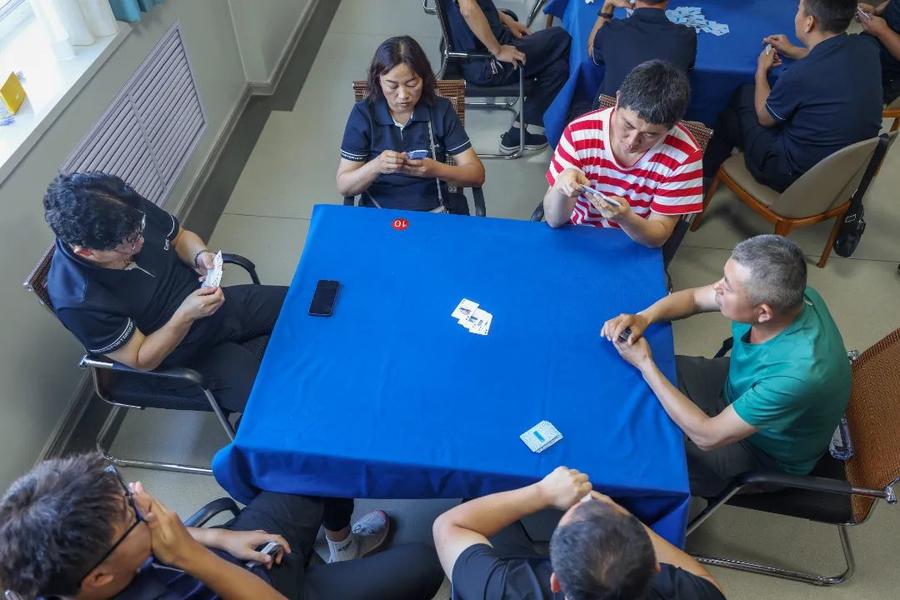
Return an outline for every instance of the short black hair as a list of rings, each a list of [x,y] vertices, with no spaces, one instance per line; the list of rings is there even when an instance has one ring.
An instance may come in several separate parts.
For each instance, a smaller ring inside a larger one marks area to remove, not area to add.
[[[621,513],[600,501],[589,501],[579,504],[573,511],[572,520],[554,531],[550,544],[550,554],[552,567],[568,600],[644,599],[656,570],[656,559],[651,540],[638,519],[632,515]]]
[[[436,78],[426,54],[416,40],[409,36],[396,36],[385,40],[376,50],[368,71],[367,81],[368,85],[367,98],[371,103],[384,98],[379,77],[401,64],[405,64],[423,81],[422,92],[422,100],[432,106],[436,100]]]
[[[66,243],[100,251],[113,249],[138,231],[144,216],[140,209],[143,197],[119,177],[100,172],[60,174],[48,187],[43,200],[45,219],[58,238]]]
[[[803,305],[804,295],[807,285],[807,265],[803,252],[796,243],[782,236],[773,234],[761,234],[740,242],[734,249],[730,258],[742,265],[750,271],[749,281],[745,283],[751,302],[755,305],[767,304],[780,314],[785,314]]]
[[[685,74],[669,62],[660,60],[653,60],[638,64],[626,77],[618,90],[618,106],[635,111],[641,119],[651,124],[672,127],[683,118],[690,101],[690,85]]]
[[[106,470],[108,463],[98,452],[44,461],[13,483],[0,502],[0,582],[3,587],[25,598],[56,595],[69,596],[77,594],[86,571],[109,549],[119,514],[123,519],[128,509],[119,480],[115,474]]]
[[[847,30],[857,10],[857,0],[804,0],[806,14],[815,17],[822,31],[839,34]]]

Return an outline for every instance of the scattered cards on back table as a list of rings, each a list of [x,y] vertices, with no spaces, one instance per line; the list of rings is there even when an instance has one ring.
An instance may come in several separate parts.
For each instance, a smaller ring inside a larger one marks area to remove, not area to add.
[[[562,435],[549,421],[543,420],[536,425],[532,427],[520,435],[520,439],[527,445],[530,450],[536,453],[540,453],[557,442],[562,439]]]
[[[223,259],[221,251],[218,251],[214,258],[214,267],[211,269],[207,269],[207,273],[203,281],[202,287],[219,287],[223,273]]]
[[[666,11],[667,18],[674,23],[686,25],[693,28],[698,32],[710,33],[717,36],[725,35],[730,32],[729,25],[706,19],[703,13],[701,7],[691,6],[680,6]]]
[[[478,303],[464,298],[457,306],[451,314],[452,317],[457,319],[458,323],[467,329],[471,333],[482,335],[488,335],[493,316],[492,314],[480,308]]]

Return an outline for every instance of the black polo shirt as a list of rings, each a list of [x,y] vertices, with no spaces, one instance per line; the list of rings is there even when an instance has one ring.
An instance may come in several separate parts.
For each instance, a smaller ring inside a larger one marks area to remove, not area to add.
[[[172,242],[180,231],[177,218],[144,199],[140,208],[146,215],[143,246],[130,268],[123,270],[103,268],[77,256],[66,243],[58,240],[48,276],[48,292],[56,315],[90,353],[105,354],[113,352],[127,343],[137,328],[147,336],[160,328],[170,319],[185,297],[199,287],[198,274],[179,258]],[[215,329],[215,323],[225,314],[220,310],[210,317],[196,321],[183,342],[206,339]]]
[[[500,557],[494,548],[486,544],[475,544],[464,550],[455,563],[452,574],[453,590],[453,600],[491,600],[495,599],[520,600],[563,600],[564,594],[554,594],[550,588],[551,563],[549,558],[537,555],[526,557],[506,558]],[[646,596],[647,600],[725,600],[723,595],[710,581],[668,564],[661,564],[661,570],[652,580],[650,593]]]
[[[357,162],[367,162],[375,158],[385,150],[404,152],[416,150],[427,150],[431,158],[444,163],[448,154],[452,156],[460,154],[471,147],[471,143],[450,102],[439,96],[432,107],[423,100],[417,104],[409,121],[403,126],[398,125],[392,118],[387,102],[383,98],[373,103],[363,100],[355,104],[348,118],[341,147],[341,155],[344,159]],[[437,180],[398,173],[380,175],[363,194],[370,203],[380,207],[413,210],[431,210],[440,206],[437,190]],[[441,189],[445,204],[448,192],[446,184],[442,182]],[[434,148],[430,145],[433,136]]]
[[[605,65],[605,74],[598,93],[614,96],[624,80],[634,67],[644,62],[656,59],[668,61],[686,74],[694,66],[697,49],[697,34],[693,28],[673,23],[667,18],[664,10],[644,7],[635,9],[631,17],[624,19],[611,19],[598,30],[594,40],[592,54],[595,64]]]
[[[900,61],[892,55],[884,45],[878,40],[880,50],[880,54],[882,69],[885,79],[896,79],[900,78]],[[892,0],[885,9],[882,15],[890,29],[896,33],[900,34],[900,0],[896,1]]]
[[[881,126],[882,100],[881,72],[877,46],[869,37],[840,34],[817,44],[806,57],[789,64],[779,76],[767,100],[766,107],[770,115],[781,124],[780,149],[773,149],[784,156],[793,176],[798,177],[829,155],[849,145],[878,135]]]
[[[467,52],[486,53],[487,49],[475,35],[469,27],[460,11],[457,0],[438,0],[444,7],[452,46],[454,51]],[[498,11],[492,0],[476,0],[486,18],[492,32],[500,44],[510,44],[514,37],[509,29],[504,25],[500,19]]]

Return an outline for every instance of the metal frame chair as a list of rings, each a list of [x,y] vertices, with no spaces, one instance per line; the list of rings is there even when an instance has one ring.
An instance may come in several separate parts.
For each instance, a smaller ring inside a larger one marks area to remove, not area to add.
[[[855,454],[845,463],[834,459],[827,451],[810,475],[801,476],[772,472],[752,472],[739,475],[722,494],[710,500],[709,505],[688,524],[687,535],[691,534],[707,519],[725,504],[837,526],[846,567],[840,575],[826,576],[734,559],[694,555],[701,563],[825,586],[842,583],[851,577],[855,569],[855,560],[847,533],[847,528],[863,523],[870,517],[879,498],[892,505],[897,502],[894,486],[900,481],[900,350],[900,329],[896,329],[852,361],[852,385],[850,402],[846,414]],[[745,487],[762,485],[779,486],[775,491],[738,495]],[[727,342],[716,356],[723,356],[731,346]]]
[[[205,384],[204,377],[196,370],[179,367],[142,371],[113,361],[101,355],[87,353],[79,360],[79,367],[90,370],[95,393],[105,402],[113,406],[115,410],[132,408],[142,410],[151,405],[143,406],[116,399],[113,382],[116,373],[127,373],[154,379],[158,381],[179,381],[198,386],[229,440],[233,442],[235,431],[227,416]],[[107,419],[97,436],[96,443],[97,450],[109,461],[119,466],[142,468],[198,474],[212,474],[212,470],[207,467],[134,459],[119,458],[111,455],[105,445],[106,439],[115,420],[116,412]],[[54,313],[47,287],[47,278],[55,249],[55,244],[49,247],[22,285],[33,293],[49,312]],[[237,265],[246,270],[254,284],[260,284],[254,264],[244,257],[234,254],[223,254],[223,262]],[[198,408],[186,408],[183,410],[202,410]]]
[[[804,174],[780,194],[771,188],[757,181],[747,169],[743,153],[734,154],[721,165],[705,196],[703,212],[695,218],[691,230],[697,231],[720,183],[724,183],[743,203],[775,226],[775,233],[786,236],[795,229],[834,219],[833,226],[816,266],[822,269],[827,262],[845,216],[851,205],[851,197],[860,194],[864,197],[881,166],[883,159],[898,133],[895,131],[844,147],[825,158]],[[888,144],[883,153],[875,151],[880,142]],[[816,202],[822,204],[815,208],[803,205]],[[823,198],[829,201],[827,205],[822,203]]]
[[[461,123],[465,128],[465,107],[464,96],[466,84],[464,80],[437,80],[436,85],[437,95],[449,100],[456,112]],[[471,187],[476,216],[486,217],[486,208],[482,187]],[[356,102],[361,101],[368,94],[368,82],[364,80],[353,81],[353,89]],[[344,205],[355,206],[357,196],[344,196]],[[454,164],[452,157],[447,155],[447,164]]]
[[[662,247],[664,266],[669,265],[694,219],[696,215],[683,215],[679,220],[670,237]],[[697,141],[704,153],[712,136],[713,130],[700,121],[681,121],[680,123],[687,128]],[[606,95],[600,95],[598,99],[600,109],[608,109],[616,105],[616,98]],[[532,221],[542,221],[544,218],[543,201],[540,201],[534,210],[531,217]]]
[[[514,113],[518,112],[520,131],[525,132],[524,113],[525,100],[533,84],[533,80],[526,81],[523,68],[518,68],[519,80],[517,84],[494,86],[482,86],[466,82],[465,91],[466,98],[507,98],[507,102],[466,102],[465,105],[473,109],[488,110],[504,110]],[[471,60],[489,60],[494,58],[491,54],[462,52],[453,48],[443,2],[452,1],[450,0],[423,0],[423,10],[428,14],[437,16],[440,25],[442,38],[440,43],[441,63],[437,78],[444,80],[464,80],[459,63]],[[478,153],[478,157],[489,159],[495,158],[512,159],[520,158],[525,153],[525,136],[521,134],[519,148],[510,155],[498,153]],[[514,109],[517,104],[520,110]]]

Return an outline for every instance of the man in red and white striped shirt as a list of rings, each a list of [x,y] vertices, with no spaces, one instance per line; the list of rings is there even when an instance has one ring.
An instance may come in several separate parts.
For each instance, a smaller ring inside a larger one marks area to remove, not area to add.
[[[690,92],[689,83],[683,73],[667,62],[655,60],[642,63],[628,75],[619,90],[615,107],[588,113],[571,122],[562,135],[546,175],[550,186],[543,200],[546,222],[554,228],[568,223],[620,228],[635,241],[649,247],[660,247],[669,239],[681,215],[701,212],[703,191],[702,148],[687,129],[679,122],[687,109]],[[584,188],[594,188],[613,201],[609,202]]]

